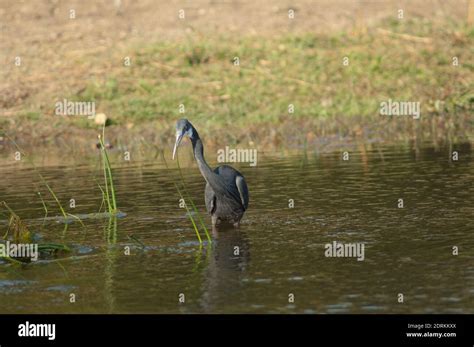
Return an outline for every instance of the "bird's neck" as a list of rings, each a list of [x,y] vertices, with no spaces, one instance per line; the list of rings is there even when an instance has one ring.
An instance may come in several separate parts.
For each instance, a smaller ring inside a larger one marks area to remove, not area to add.
[[[204,178],[214,191],[214,192],[222,195],[226,195],[228,194],[225,188],[225,185],[222,178],[211,169],[207,163],[204,158],[204,153],[203,145],[202,141],[197,133],[194,128],[194,133],[191,139],[192,142],[194,155],[201,173]]]
[[[195,136],[191,139],[195,158],[198,164],[199,169],[201,173],[206,180],[207,181],[210,176],[214,175],[214,173],[205,160],[204,156],[204,152],[203,145],[202,141],[197,134],[195,132]]]

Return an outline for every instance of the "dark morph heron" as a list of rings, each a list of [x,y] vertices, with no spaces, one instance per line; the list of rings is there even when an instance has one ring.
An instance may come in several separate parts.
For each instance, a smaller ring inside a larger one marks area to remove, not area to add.
[[[205,194],[205,202],[207,211],[211,215],[213,228],[221,222],[230,223],[238,228],[244,213],[248,209],[249,197],[248,188],[245,179],[242,174],[233,168],[227,165],[220,166],[213,170],[209,166],[204,159],[203,144],[198,133],[191,123],[185,119],[180,119],[176,125],[176,140],[173,152],[173,160],[183,137],[186,136],[190,138],[192,145],[195,158],[198,164],[199,170],[206,181]]]

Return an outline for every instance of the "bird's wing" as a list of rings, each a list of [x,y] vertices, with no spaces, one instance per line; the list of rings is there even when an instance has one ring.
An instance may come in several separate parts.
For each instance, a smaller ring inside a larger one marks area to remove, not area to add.
[[[237,176],[235,180],[236,185],[243,205],[245,209],[246,210],[248,206],[249,199],[248,188],[244,178],[241,176]]]

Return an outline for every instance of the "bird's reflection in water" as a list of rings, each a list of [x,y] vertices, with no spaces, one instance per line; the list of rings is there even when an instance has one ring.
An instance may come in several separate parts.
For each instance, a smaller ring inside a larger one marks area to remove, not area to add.
[[[249,242],[245,233],[242,229],[237,229],[230,227],[226,229],[219,228],[219,231],[213,230],[214,241],[208,255],[208,265],[205,274],[205,282],[201,301],[203,310],[209,313],[215,312],[215,308],[223,306],[219,304],[239,297],[243,279],[250,262],[250,255]]]

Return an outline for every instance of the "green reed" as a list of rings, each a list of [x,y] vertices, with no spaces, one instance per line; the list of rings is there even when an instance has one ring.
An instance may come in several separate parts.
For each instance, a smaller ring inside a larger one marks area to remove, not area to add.
[[[101,149],[102,159],[103,172],[104,176],[105,192],[105,198],[108,208],[110,214],[116,214],[118,210],[117,211],[117,206],[113,178],[112,171],[108,155],[106,148],[104,144],[105,134],[105,125],[102,131],[102,135],[99,135],[98,137]]]
[[[181,170],[179,162],[179,158],[177,155],[177,165],[184,191],[185,191],[187,199],[189,200],[195,212],[202,227],[209,242],[209,243],[213,243],[209,233],[199,212],[190,196],[190,195],[187,190],[184,181],[184,177]]]
[[[180,178],[182,186],[187,198],[191,204],[195,213],[197,216],[201,225],[203,228],[209,243],[212,244],[212,240],[204,223],[201,217],[199,212],[190,196],[186,188],[183,176],[179,164],[179,160],[177,156],[178,169],[180,174]],[[173,183],[177,191],[180,198],[184,203],[185,208],[188,216],[192,224],[199,242],[201,246],[203,242],[196,222],[194,219],[183,194],[177,183],[173,179]],[[163,160],[167,169],[168,167],[166,160],[163,155]]]

